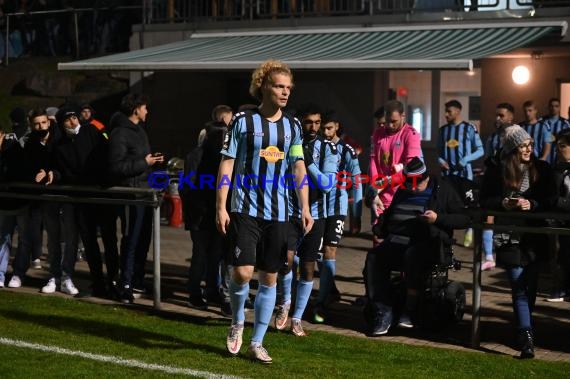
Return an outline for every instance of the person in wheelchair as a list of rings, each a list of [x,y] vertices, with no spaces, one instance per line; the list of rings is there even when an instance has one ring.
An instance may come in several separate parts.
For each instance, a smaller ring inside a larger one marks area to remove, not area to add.
[[[397,301],[391,282],[391,271],[402,271],[405,285],[405,302],[398,323],[399,327],[412,328],[418,306],[418,299],[425,287],[425,279],[436,263],[447,265],[451,258],[453,230],[466,228],[471,220],[464,210],[464,204],[457,193],[444,177],[428,176],[425,164],[418,158],[414,158],[408,163],[405,181],[396,192],[392,204],[382,216],[379,226],[373,231],[383,240],[378,246],[370,250],[367,255],[364,272],[365,285],[368,299],[367,311],[371,325],[371,335],[377,336],[386,334],[393,322],[393,307]]]

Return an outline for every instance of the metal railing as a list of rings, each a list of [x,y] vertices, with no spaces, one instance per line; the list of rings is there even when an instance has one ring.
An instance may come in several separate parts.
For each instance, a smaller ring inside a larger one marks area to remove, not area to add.
[[[528,233],[556,235],[570,235],[570,228],[566,227],[542,226],[543,227],[499,224],[490,224],[485,222],[487,216],[494,216],[495,220],[504,218],[511,220],[545,220],[570,221],[570,214],[561,212],[548,212],[540,213],[513,211],[509,212],[503,211],[493,211],[481,209],[483,210],[477,210],[472,214],[474,222],[472,226],[474,230],[473,261],[472,322],[471,347],[476,348],[480,348],[480,320],[481,298],[481,270],[482,248],[482,229],[490,229],[494,231],[506,231]]]
[[[456,11],[460,12],[477,11],[522,10],[546,7],[566,7],[570,6],[567,0],[143,0],[143,8],[144,20],[145,24],[161,23],[242,20],[313,17],[330,16],[347,16],[385,14],[399,14],[436,11]]]
[[[124,187],[114,187],[104,188],[93,186],[75,186],[55,185],[45,186],[34,184],[15,182],[0,183],[0,199],[9,199],[16,200],[21,199],[48,202],[124,205],[140,205],[153,208],[153,227],[152,231],[153,247],[153,300],[154,308],[158,310],[161,308],[161,276],[160,261],[161,257],[160,248],[160,208],[162,197],[159,191],[152,189],[147,189]]]

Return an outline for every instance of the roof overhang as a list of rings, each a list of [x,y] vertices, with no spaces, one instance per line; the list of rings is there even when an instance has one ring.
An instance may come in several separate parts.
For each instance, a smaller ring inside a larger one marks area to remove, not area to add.
[[[268,59],[278,59],[287,63],[293,69],[457,69],[472,70],[473,60],[508,52],[547,36],[556,35],[559,39],[567,33],[567,21],[531,21],[519,22],[513,21],[499,23],[468,23],[425,25],[408,25],[327,29],[302,29],[214,33],[204,32],[191,34],[187,40],[149,48],[80,61],[58,64],[58,70],[158,71],[156,70],[249,70]]]

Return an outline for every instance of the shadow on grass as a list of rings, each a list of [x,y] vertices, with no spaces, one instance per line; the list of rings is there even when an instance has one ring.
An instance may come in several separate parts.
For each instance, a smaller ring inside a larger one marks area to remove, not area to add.
[[[16,310],[4,310],[1,315],[5,318],[20,322],[25,322],[63,332],[76,336],[81,335],[90,335],[119,343],[123,343],[140,348],[147,349],[147,348],[173,350],[182,349],[197,349],[225,356],[228,354],[225,349],[215,347],[211,345],[197,343],[165,334],[153,332],[140,328],[101,321],[81,319],[77,317],[48,314],[33,314]],[[207,320],[199,317],[188,316],[182,317],[178,314],[174,317],[166,312],[148,312],[148,308],[142,308],[147,313],[161,316],[167,319],[171,319],[198,324],[205,324]]]
[[[553,310],[543,305],[537,305],[533,314],[535,338],[535,343],[538,349],[545,349],[557,352],[570,353],[570,348],[568,342],[570,335],[569,323],[568,318],[564,316],[564,310]],[[465,319],[457,324],[450,324],[440,328],[425,329],[421,328],[407,329],[399,328],[393,324],[388,335],[408,337],[412,339],[465,347],[469,348],[471,340],[471,322],[466,316]],[[507,306],[507,310],[493,309],[482,309],[482,317],[494,317],[496,320],[482,319],[480,327],[481,333],[481,343],[495,343],[511,347],[512,349],[517,350],[516,339],[516,331],[512,324],[514,314]],[[327,314],[326,323],[333,327],[352,330],[367,335],[369,331],[369,327],[365,321],[362,307],[342,302],[330,305]],[[478,350],[491,353],[504,354],[490,349],[480,348]],[[467,315],[472,312],[471,306],[467,306],[465,310]],[[312,310],[308,309],[304,316],[312,315]],[[305,318],[310,322],[310,317]]]

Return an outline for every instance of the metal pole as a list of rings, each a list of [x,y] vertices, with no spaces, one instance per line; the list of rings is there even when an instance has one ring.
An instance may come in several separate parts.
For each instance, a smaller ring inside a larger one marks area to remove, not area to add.
[[[76,52],[76,57],[78,60],[80,55],[79,46],[79,39],[78,22],[78,18],[77,13],[74,9],[74,24],[75,34]]]
[[[161,309],[161,279],[160,256],[160,207],[156,206],[153,210],[153,260],[154,268],[153,285],[154,289],[153,293],[154,297],[154,307],[157,311]],[[154,196],[157,197],[156,193]]]
[[[472,304],[472,326],[471,347],[476,349],[480,347],[480,318],[481,296],[481,257],[482,235],[482,229],[477,226],[474,230],[473,264],[473,281]]]
[[[9,24],[10,16],[8,15],[6,15],[6,22],[5,41],[5,63],[4,61],[5,66],[8,66],[9,62],[9,51],[10,47],[9,40]]]

